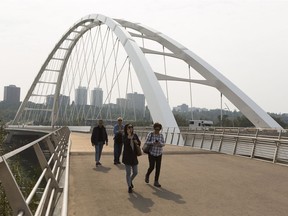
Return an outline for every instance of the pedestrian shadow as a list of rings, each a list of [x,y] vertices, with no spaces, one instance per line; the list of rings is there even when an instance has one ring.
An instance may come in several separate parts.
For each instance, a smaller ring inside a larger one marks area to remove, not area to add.
[[[93,169],[94,171],[99,172],[107,173],[112,169],[110,167],[106,167],[101,165],[102,166],[94,167]]]
[[[146,198],[141,195],[138,193],[134,191],[132,192],[134,193],[129,194],[130,197],[128,199],[133,205],[134,208],[139,210],[139,211],[143,213],[147,213],[151,212],[151,208],[154,204],[154,203],[150,198]]]
[[[115,165],[119,170],[125,170],[125,165],[123,164],[119,164]]]
[[[166,189],[162,187],[158,188],[151,186],[153,185],[147,185],[150,187],[155,190],[154,191],[153,194],[158,196],[158,197],[163,199],[175,201],[173,202],[180,204],[185,204],[186,202],[180,194],[177,194]]]

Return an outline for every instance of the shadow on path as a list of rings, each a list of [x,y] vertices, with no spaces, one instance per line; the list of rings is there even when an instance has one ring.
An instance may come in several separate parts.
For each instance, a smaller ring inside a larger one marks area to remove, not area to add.
[[[150,198],[146,198],[141,195],[138,193],[134,191],[132,192],[134,193],[129,194],[130,197],[128,199],[133,205],[134,208],[139,210],[139,211],[143,213],[147,213],[151,212],[151,208],[154,204],[154,203]]]
[[[150,185],[147,186],[151,187],[155,191],[152,193],[160,198],[168,200],[171,200],[175,202],[176,203],[181,204],[185,204],[186,202],[184,201],[182,196],[173,192],[169,191],[166,189],[162,187],[161,188],[157,188]]]
[[[99,172],[107,173],[112,169],[110,167],[100,166],[96,167],[94,167],[93,170]]]

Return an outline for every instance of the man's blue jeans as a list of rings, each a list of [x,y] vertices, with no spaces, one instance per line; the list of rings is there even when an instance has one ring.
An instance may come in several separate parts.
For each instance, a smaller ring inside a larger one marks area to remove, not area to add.
[[[101,156],[104,143],[105,142],[102,141],[98,142],[95,146],[95,160],[96,162],[100,162],[100,160]]]
[[[120,161],[120,156],[122,152],[123,143],[116,143],[114,140],[114,163],[119,163]]]

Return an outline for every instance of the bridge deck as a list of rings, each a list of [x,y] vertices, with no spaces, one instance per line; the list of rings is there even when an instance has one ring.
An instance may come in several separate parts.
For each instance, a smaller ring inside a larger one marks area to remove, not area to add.
[[[272,216],[280,216],[287,215],[288,209],[288,167],[251,159],[227,155],[184,147],[166,146],[162,161],[162,167],[160,177],[161,188],[156,188],[144,182],[144,176],[148,166],[147,154],[139,157],[139,173],[133,183],[135,188],[133,194],[128,194],[126,182],[124,165],[113,165],[113,143],[111,138],[109,145],[104,147],[101,161],[103,166],[95,168],[94,151],[90,143],[90,134],[80,133],[72,133],[72,142],[70,168],[69,197],[69,215],[99,215],[103,216],[126,215],[168,215],[231,216],[235,215]],[[150,177],[150,183],[154,176],[154,171]]]

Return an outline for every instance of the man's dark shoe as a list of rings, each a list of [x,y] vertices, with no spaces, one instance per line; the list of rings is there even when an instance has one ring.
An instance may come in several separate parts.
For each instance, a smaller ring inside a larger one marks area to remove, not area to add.
[[[149,181],[149,176],[146,175],[145,177],[145,181],[148,185]]]
[[[132,193],[132,187],[129,187],[128,189],[128,193]]]
[[[161,187],[161,186],[158,181],[155,181],[154,184],[155,187]]]

